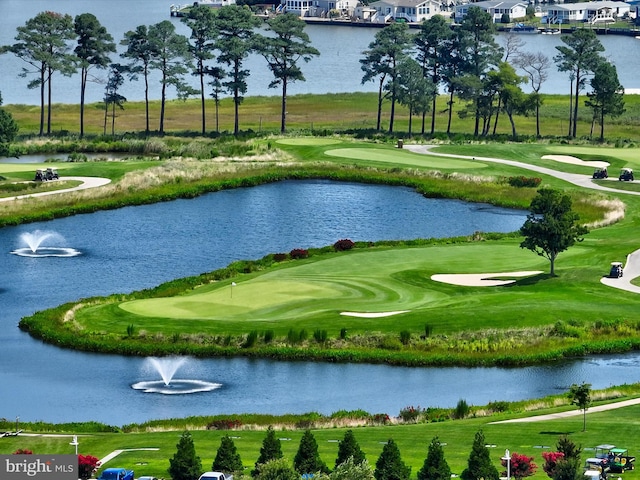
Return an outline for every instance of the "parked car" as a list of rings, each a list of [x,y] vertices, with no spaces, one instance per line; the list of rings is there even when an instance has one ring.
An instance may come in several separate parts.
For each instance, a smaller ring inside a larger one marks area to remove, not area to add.
[[[101,474],[98,480],[134,480],[134,470],[127,470],[123,468],[106,468]]]
[[[622,168],[619,177],[619,181],[634,181],[634,179],[633,170],[629,168]]]
[[[593,179],[604,179],[608,178],[608,173],[607,168],[596,168],[592,176]]]
[[[201,475],[198,480],[233,480],[233,475],[228,475],[227,477],[224,473],[220,472],[216,472],[210,471],[211,472],[206,472]]]
[[[623,270],[622,263],[620,262],[612,262],[610,271],[609,276],[611,278],[619,278],[623,276]]]

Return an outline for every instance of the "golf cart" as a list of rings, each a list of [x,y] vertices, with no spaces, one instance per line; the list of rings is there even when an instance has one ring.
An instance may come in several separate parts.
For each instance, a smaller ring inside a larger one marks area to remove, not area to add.
[[[623,276],[623,270],[622,263],[620,262],[612,262],[610,271],[609,276],[611,278],[619,278]]]
[[[36,172],[35,176],[34,181],[45,181],[46,179],[44,171],[41,169],[37,169]]]
[[[619,181],[634,181],[634,179],[633,170],[629,168],[622,168],[619,177]]]
[[[46,180],[50,180],[59,179],[59,175],[56,168],[47,168],[45,173],[46,179]]]
[[[613,473],[624,473],[625,470],[634,470],[635,457],[629,456],[627,448],[617,448],[613,445],[606,444],[595,447],[596,458],[605,460],[609,471]]]
[[[604,179],[608,178],[608,173],[607,168],[596,168],[592,176],[593,179]]]

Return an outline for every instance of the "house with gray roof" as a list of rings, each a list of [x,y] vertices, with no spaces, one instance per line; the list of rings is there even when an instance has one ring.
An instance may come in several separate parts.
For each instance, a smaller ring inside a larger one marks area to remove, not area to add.
[[[589,22],[593,24],[601,23],[614,22],[617,17],[621,17],[629,14],[631,8],[629,4],[625,2],[613,1],[594,1],[569,4],[555,5],[550,5],[548,9],[546,23],[554,24],[561,23],[584,22]]]
[[[526,11],[528,3],[529,2],[517,0],[489,0],[479,2],[456,5],[455,10],[455,20],[458,24],[462,20],[467,13],[469,8],[473,7],[477,7],[490,14],[494,22],[497,23],[501,21],[504,14],[508,15],[511,21],[515,19],[526,17]]]
[[[369,7],[376,10],[376,14],[371,19],[372,22],[385,23],[394,20],[401,20],[412,23],[419,23],[426,19],[428,19],[435,15],[443,14],[442,3],[437,0],[379,0],[369,4]]]

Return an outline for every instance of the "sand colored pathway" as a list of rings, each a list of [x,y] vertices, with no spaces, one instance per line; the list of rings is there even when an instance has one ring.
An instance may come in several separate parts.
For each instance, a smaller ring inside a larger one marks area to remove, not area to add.
[[[71,176],[67,177],[60,177],[60,180],[75,181],[79,181],[83,183],[75,187],[64,189],[56,190],[9,197],[0,198],[0,202],[13,201],[13,200],[45,196],[69,192],[98,187],[109,184],[111,180],[107,178],[89,177],[82,177]]]
[[[495,424],[508,423],[523,423],[545,421],[583,415],[583,411],[578,409],[574,410],[550,414],[527,417],[522,418],[491,422]],[[593,413],[605,411],[640,404],[640,398],[618,402],[592,407],[587,410],[587,413]]]

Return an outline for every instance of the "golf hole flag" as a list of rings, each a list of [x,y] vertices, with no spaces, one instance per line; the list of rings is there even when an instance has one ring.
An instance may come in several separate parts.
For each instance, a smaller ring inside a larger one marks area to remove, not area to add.
[[[78,457],[75,455],[45,455],[17,454],[15,455],[0,455],[0,479],[5,480],[78,480]]]

